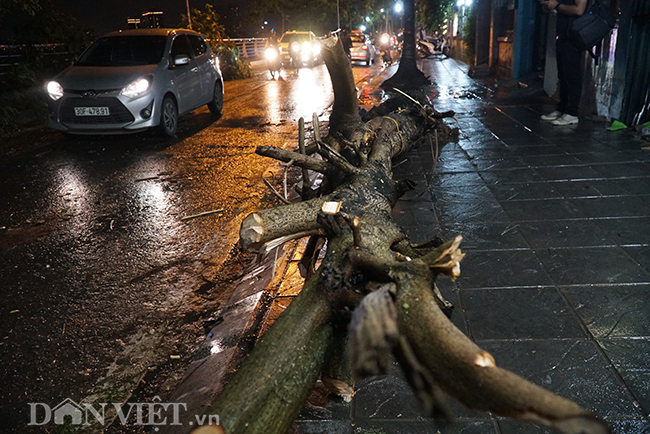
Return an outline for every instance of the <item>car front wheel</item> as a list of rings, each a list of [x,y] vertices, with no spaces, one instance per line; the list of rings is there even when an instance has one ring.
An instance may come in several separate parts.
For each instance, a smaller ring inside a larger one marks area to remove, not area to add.
[[[160,133],[165,136],[171,137],[176,135],[178,128],[178,110],[174,99],[167,95],[163,100],[161,108],[161,116],[159,128]]]
[[[223,92],[222,85],[221,81],[216,81],[213,92],[213,98],[211,102],[207,106],[211,113],[215,115],[221,115],[223,108]]]

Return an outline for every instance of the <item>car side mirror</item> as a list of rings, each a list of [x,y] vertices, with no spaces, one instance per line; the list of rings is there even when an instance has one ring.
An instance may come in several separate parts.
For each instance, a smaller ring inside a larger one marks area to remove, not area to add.
[[[180,66],[189,64],[190,60],[189,56],[185,55],[177,55],[173,60],[174,67],[175,66]]]

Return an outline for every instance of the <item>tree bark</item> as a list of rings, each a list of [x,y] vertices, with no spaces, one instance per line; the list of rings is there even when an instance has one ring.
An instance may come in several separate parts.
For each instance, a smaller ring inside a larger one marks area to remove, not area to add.
[[[417,68],[416,59],[415,32],[415,0],[406,0],[403,2],[404,38],[402,52],[397,72],[383,83],[381,87],[388,90],[395,88],[402,90],[412,90],[417,89],[430,83],[429,79]]]

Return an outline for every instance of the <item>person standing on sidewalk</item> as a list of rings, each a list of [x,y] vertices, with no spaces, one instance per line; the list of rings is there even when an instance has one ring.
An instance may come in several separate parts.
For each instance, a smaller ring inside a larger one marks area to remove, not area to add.
[[[568,30],[573,20],[585,12],[588,0],[540,0],[542,7],[548,11],[557,11],[556,36],[556,55],[560,93],[560,100],[556,109],[552,112],[541,117],[543,121],[552,121],[552,125],[561,126],[578,124],[578,109],[580,101],[583,83],[582,76],[582,67],[584,51],[577,48],[571,43],[568,37]]]

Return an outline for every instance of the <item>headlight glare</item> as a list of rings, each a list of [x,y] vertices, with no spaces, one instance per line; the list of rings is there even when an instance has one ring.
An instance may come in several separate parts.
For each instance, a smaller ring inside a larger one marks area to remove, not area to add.
[[[311,44],[308,42],[304,42],[302,46],[303,53],[304,52],[309,52],[311,49]]]
[[[265,55],[266,59],[271,61],[276,59],[278,55],[278,53],[276,49],[274,48],[268,48],[267,50],[266,48]]]
[[[128,85],[122,89],[121,94],[127,97],[132,98],[136,98],[144,94],[150,89],[151,85],[151,77],[142,77],[135,80]]]
[[[59,99],[63,96],[64,92],[62,86],[57,82],[55,81],[51,81],[47,83],[47,92],[51,99],[55,101]]]

